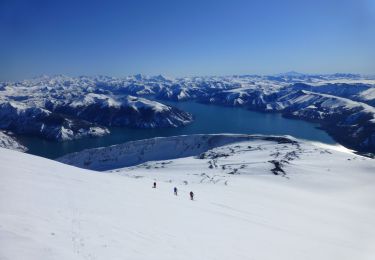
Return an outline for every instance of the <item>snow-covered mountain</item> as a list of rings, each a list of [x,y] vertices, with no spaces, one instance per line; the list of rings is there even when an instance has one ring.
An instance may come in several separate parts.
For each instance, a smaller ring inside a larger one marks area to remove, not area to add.
[[[0,147],[14,150],[23,152],[27,151],[27,148],[18,142],[18,140],[11,134],[13,133],[9,133],[2,131],[0,131]]]
[[[156,161],[151,161],[130,167],[104,172],[89,171],[42,158],[5,149],[0,149],[0,259],[205,259],[274,259],[371,260],[375,254],[375,202],[375,165],[374,160],[354,154],[344,148],[301,141],[288,137],[252,137],[221,135],[219,139],[206,137],[205,151],[193,156],[184,153],[184,149],[198,151],[205,138],[183,137],[179,147],[175,148],[176,141],[164,142],[163,151],[177,151],[189,157]],[[151,153],[160,153],[159,146],[152,145],[142,150],[136,147],[132,150],[140,156],[150,158]],[[112,149],[112,155],[120,159],[122,150]],[[195,193],[195,202],[188,198],[190,190]],[[173,187],[178,187],[178,196],[173,195]],[[156,189],[150,188],[155,180],[158,184]]]
[[[44,108],[37,107],[20,102],[6,101],[0,104],[0,129],[10,130],[18,134],[26,134],[40,136],[44,138],[58,141],[71,140],[83,137],[93,137],[102,136],[109,133],[108,129],[94,124],[90,122],[73,118],[57,113],[52,112]]]
[[[277,110],[282,110],[284,115],[293,118],[298,118],[321,123],[323,129],[324,129],[338,140],[339,142],[363,151],[372,150],[375,146],[375,108],[366,104],[335,96],[300,90],[302,91],[293,92],[279,98],[272,109]]]
[[[341,73],[326,75],[314,75],[291,72],[271,76],[243,75],[216,77],[197,77],[169,78],[162,76],[150,76],[138,75],[119,78],[102,76],[92,77],[83,76],[74,78],[64,76],[44,77],[18,82],[0,82],[0,104],[2,108],[0,114],[0,128],[11,130],[17,133],[31,133],[54,139],[71,139],[75,136],[100,135],[108,133],[106,126],[158,127],[176,127],[188,124],[192,121],[192,115],[161,103],[145,99],[150,97],[154,99],[179,101],[190,100],[206,103],[229,106],[236,106],[259,111],[282,113],[284,116],[298,118],[319,123],[338,141],[354,149],[361,151],[375,152],[375,126],[373,105],[375,105],[375,77]],[[26,121],[29,126],[25,128]]]
[[[62,141],[71,140],[88,136],[91,137],[100,136],[110,133],[106,126],[125,126],[141,128],[170,127],[177,127],[185,125],[192,121],[192,116],[188,113],[166,105],[139,97],[135,97],[128,95],[113,95],[110,91],[101,89],[96,79],[83,77],[73,78],[62,76],[44,77],[28,81],[12,83],[2,83],[0,91],[0,129],[10,130],[17,134],[37,135],[47,139]]]

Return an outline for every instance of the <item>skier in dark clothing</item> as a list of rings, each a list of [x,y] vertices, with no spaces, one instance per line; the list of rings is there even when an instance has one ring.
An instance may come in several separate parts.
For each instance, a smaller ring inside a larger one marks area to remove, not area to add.
[[[156,182],[153,183],[153,188],[156,188]]]
[[[177,187],[174,187],[174,195],[178,196],[176,195],[178,195],[178,191]]]
[[[190,195],[190,199],[193,200],[194,200],[194,194],[191,190]]]

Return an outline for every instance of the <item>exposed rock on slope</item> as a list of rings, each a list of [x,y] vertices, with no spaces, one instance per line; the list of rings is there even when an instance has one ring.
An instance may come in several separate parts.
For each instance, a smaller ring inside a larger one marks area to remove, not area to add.
[[[68,164],[83,168],[97,170],[107,170],[140,164],[147,161],[161,160],[165,160],[190,156],[197,156],[213,148],[221,146],[226,144],[244,141],[255,140],[264,140],[285,143],[295,143],[294,138],[280,137],[273,137],[258,135],[222,134],[205,135],[192,135],[169,137],[162,137],[128,142],[123,144],[115,145],[107,147],[90,149],[66,155],[58,159],[58,161]]]
[[[21,144],[11,135],[2,131],[0,131],[0,147],[18,151],[23,152],[27,151],[27,148]]]

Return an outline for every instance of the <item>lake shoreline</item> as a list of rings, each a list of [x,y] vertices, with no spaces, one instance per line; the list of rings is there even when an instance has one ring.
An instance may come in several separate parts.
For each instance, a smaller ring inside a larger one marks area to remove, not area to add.
[[[291,119],[285,118],[279,113],[268,113],[249,110],[245,108],[214,105],[210,104],[203,104],[193,101],[176,102],[163,100],[161,102],[172,105],[187,112],[193,113],[194,121],[186,126],[175,128],[166,128],[144,129],[121,127],[110,127],[111,134],[97,138],[88,138],[58,143],[31,136],[18,136],[19,141],[30,149],[28,153],[45,157],[51,159],[55,159],[69,153],[81,151],[85,149],[110,146],[116,144],[156,137],[161,137],[196,134],[217,134],[222,133],[245,134],[284,135],[290,135],[297,138],[326,143],[335,145],[336,141],[324,131],[318,128],[320,125],[297,119]]]

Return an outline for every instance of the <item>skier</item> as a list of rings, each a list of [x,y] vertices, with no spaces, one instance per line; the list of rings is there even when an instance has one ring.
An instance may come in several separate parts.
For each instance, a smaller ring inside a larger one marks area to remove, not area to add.
[[[177,187],[174,187],[174,195],[177,196],[178,195],[178,191]]]
[[[190,195],[190,199],[193,200],[194,200],[194,194],[191,190]]]
[[[153,188],[156,188],[156,182],[153,183]]]

